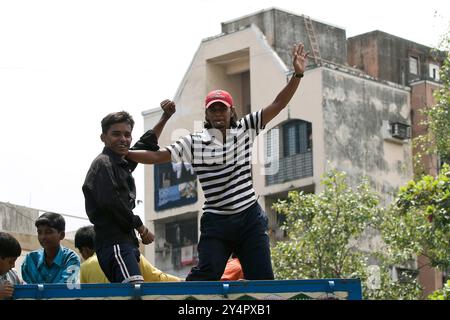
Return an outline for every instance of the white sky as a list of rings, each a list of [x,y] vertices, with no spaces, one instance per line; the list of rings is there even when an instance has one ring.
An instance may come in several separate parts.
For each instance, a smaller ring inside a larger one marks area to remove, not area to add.
[[[219,34],[222,22],[272,7],[310,16],[314,19],[345,28],[348,37],[378,29],[432,47],[438,45],[440,37],[449,29],[450,1],[444,0],[413,1],[397,0],[362,1],[358,0],[303,1],[263,0],[245,1],[241,0],[137,1],[106,1],[84,0],[72,1],[0,0],[0,97],[1,131],[5,144],[0,150],[0,201],[23,205],[49,211],[84,216],[84,200],[81,189],[89,165],[103,147],[99,137],[101,119],[108,113],[124,109],[131,113],[136,121],[134,137],[138,138],[143,132],[142,111],[158,106],[161,100],[173,97],[202,39]],[[142,165],[134,173],[138,190],[138,199],[143,199],[144,184]],[[68,219],[68,231],[86,223]],[[143,217],[143,204],[135,210]]]

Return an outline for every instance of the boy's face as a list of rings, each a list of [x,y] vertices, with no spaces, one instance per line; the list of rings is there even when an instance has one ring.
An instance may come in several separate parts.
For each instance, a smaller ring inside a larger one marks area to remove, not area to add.
[[[9,257],[1,258],[0,256],[0,275],[3,275],[13,268],[15,267],[15,262],[17,258],[18,257]]]
[[[66,232],[60,232],[56,229],[50,227],[46,225],[41,225],[37,227],[38,238],[39,242],[44,249],[54,249],[59,247],[60,245],[60,241],[64,239],[65,233]]]
[[[131,125],[126,122],[121,122],[123,123],[118,123],[114,124],[110,127],[106,133],[101,133],[101,139],[105,144],[105,146],[112,150],[115,153],[122,157],[126,156],[130,147],[132,140],[132,130]]]

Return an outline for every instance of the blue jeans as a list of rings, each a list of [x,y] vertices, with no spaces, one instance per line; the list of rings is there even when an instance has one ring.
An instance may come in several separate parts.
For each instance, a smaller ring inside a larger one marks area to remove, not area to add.
[[[200,239],[198,246],[199,262],[197,266],[192,268],[185,281],[216,281],[220,280],[230,255],[234,252],[240,260],[242,267],[245,279],[250,280],[273,280],[274,277],[271,263],[269,238],[266,232],[268,227],[268,219],[264,212],[256,201],[251,207],[239,213],[231,215],[223,215],[208,213],[203,214],[200,228],[201,232]]]

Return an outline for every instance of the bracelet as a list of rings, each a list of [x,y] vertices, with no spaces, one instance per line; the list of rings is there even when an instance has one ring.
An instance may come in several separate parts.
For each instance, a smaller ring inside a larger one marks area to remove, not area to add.
[[[293,75],[293,77],[298,78],[299,78],[299,79],[303,77],[305,75],[302,73],[298,73],[294,72]]]

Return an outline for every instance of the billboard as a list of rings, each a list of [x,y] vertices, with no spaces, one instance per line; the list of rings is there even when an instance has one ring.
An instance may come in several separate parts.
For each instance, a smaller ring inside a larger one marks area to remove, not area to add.
[[[159,211],[191,204],[197,202],[197,179],[194,171],[191,165],[187,163],[165,163],[163,164],[154,165],[154,184],[155,204],[154,202],[155,211]]]

